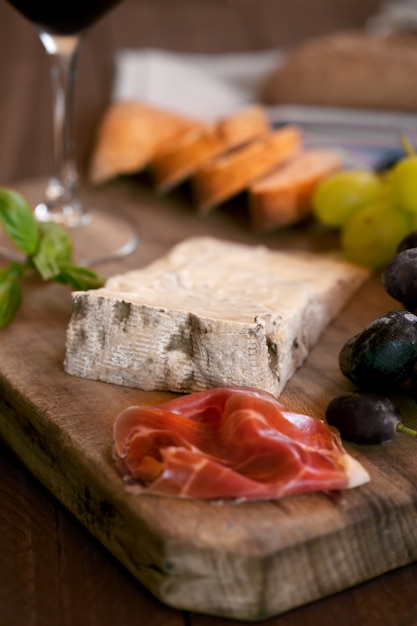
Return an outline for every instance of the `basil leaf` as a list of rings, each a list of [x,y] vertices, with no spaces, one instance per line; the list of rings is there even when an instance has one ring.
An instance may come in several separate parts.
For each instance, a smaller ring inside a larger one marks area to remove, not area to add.
[[[9,269],[0,268],[0,328],[3,328],[11,322],[20,307],[22,299],[22,295],[20,286],[13,269],[7,270]]]
[[[74,290],[82,290],[95,289],[104,286],[104,279],[93,270],[87,267],[70,264],[60,263],[59,265],[60,273],[54,277],[54,281],[68,285]]]
[[[31,258],[31,262],[45,281],[55,278],[60,272],[59,263],[63,261],[66,262],[71,260],[73,251],[71,238],[67,232],[61,225],[51,222],[45,222],[40,224],[40,232],[41,236],[39,245],[36,254]]]
[[[73,253],[73,247],[71,237],[64,227],[59,224],[52,222],[44,222],[39,225],[41,236],[39,247],[39,251],[45,255],[60,261],[71,261]]]
[[[0,222],[5,232],[15,246],[21,251],[29,255],[34,254],[38,246],[39,234],[39,228],[31,207],[24,197],[20,194],[12,190],[5,188],[0,188]]]
[[[17,261],[12,260],[10,262],[8,270],[3,270],[5,269],[0,270],[0,280],[3,273],[4,272],[8,272],[12,278],[17,279],[21,278],[24,274],[26,269],[26,266],[21,263]]]
[[[7,269],[0,267],[0,328],[4,328],[12,321],[22,302],[22,294],[20,280],[28,270],[36,270],[42,279],[46,281],[51,280],[70,286],[74,290],[94,289],[103,286],[105,280],[92,269],[77,265],[72,261],[73,255],[72,240],[69,233],[61,225],[51,222],[38,223],[35,219],[32,209],[23,196],[15,191],[0,187],[0,225],[16,247],[27,256],[24,262],[12,261]]]
[[[40,275],[42,279],[46,281],[50,280],[54,278],[60,273],[60,269],[58,263],[55,258],[49,256],[40,252],[31,258],[32,263]]]

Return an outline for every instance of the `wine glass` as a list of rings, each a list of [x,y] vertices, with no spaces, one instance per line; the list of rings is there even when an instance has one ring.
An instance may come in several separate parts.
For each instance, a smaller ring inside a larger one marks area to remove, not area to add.
[[[79,194],[79,185],[75,154],[73,123],[74,91],[80,51],[82,43],[90,27],[122,0],[83,0],[79,3],[69,0],[6,0],[30,21],[36,29],[45,50],[51,61],[51,69],[53,104],[54,171],[46,187],[45,199],[34,208],[35,217],[40,221],[51,221],[59,223],[69,229],[72,237],[77,262],[89,264],[110,260],[130,254],[137,247],[138,237],[135,228],[128,220],[107,210],[91,207],[87,209]],[[90,253],[93,243],[95,252],[93,259]]]

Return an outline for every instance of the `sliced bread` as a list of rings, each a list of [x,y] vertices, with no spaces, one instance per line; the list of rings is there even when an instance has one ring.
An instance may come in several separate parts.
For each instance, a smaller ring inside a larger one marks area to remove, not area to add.
[[[89,178],[95,185],[122,174],[130,174],[138,172],[148,165],[151,160],[166,141],[176,139],[183,133],[200,125],[201,123],[165,110],[134,101],[126,101],[111,104],[105,112],[98,129],[96,141],[90,165]]]
[[[253,182],[293,156],[301,149],[302,140],[300,130],[295,127],[289,126],[282,129],[270,132],[262,137],[207,162],[191,177],[192,190],[195,204],[200,214],[205,214],[218,205],[249,187]]]
[[[251,225],[256,232],[263,232],[291,225],[305,218],[311,211],[312,196],[316,187],[320,181],[343,167],[343,158],[339,151],[327,150],[311,150],[302,152],[282,165],[273,172],[253,183],[249,189],[249,201]]]
[[[168,191],[196,172],[200,166],[213,157],[229,149],[245,143],[268,132],[270,128],[266,112],[262,106],[253,105],[223,118],[214,124],[194,128],[174,141],[166,143],[164,147],[152,160],[150,167],[157,190],[161,192]]]

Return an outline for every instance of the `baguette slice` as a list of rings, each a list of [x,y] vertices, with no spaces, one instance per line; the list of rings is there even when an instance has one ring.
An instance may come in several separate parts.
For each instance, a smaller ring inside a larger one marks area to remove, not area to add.
[[[216,123],[193,129],[181,136],[178,140],[167,143],[162,151],[151,161],[151,170],[157,190],[161,192],[167,192],[193,174],[203,164],[209,159],[229,149],[245,143],[268,132],[270,128],[266,113],[262,106],[255,105],[246,108],[220,120]]]
[[[288,226],[301,220],[311,212],[312,207],[311,203],[314,190],[320,181],[343,167],[343,158],[339,152],[330,150],[312,150],[301,153],[265,177],[256,181],[249,189],[250,218],[253,229],[258,232],[265,232],[275,228]]]
[[[249,187],[255,180],[265,175],[300,151],[302,142],[301,131],[295,127],[290,126],[271,132],[262,137],[212,160],[201,167],[191,178],[193,197],[198,210],[202,214],[206,214],[216,206]]]
[[[95,185],[122,174],[129,174],[138,172],[148,165],[151,160],[166,141],[175,139],[185,132],[202,124],[201,123],[165,110],[134,101],[125,101],[110,105],[104,115],[98,129],[96,143],[91,160],[89,178]]]

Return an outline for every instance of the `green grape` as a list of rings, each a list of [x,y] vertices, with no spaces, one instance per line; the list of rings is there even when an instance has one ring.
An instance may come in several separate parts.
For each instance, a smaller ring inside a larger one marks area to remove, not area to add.
[[[372,269],[380,269],[396,254],[397,247],[402,240],[411,230],[409,215],[397,209],[390,203],[379,201],[366,206],[354,214],[343,227],[341,235],[341,246],[347,258],[351,261]]]
[[[410,213],[417,219],[417,155],[403,158],[394,165],[389,174],[388,179],[392,191],[392,195],[395,201],[401,209]]]
[[[409,213],[408,212],[408,216],[410,221],[410,232],[417,230],[417,212],[413,214]]]
[[[325,225],[334,228],[341,228],[351,216],[364,206],[374,201],[382,194],[384,187],[383,182],[377,174],[368,170],[345,170],[332,175],[319,184],[313,197],[313,212],[318,220]]]

